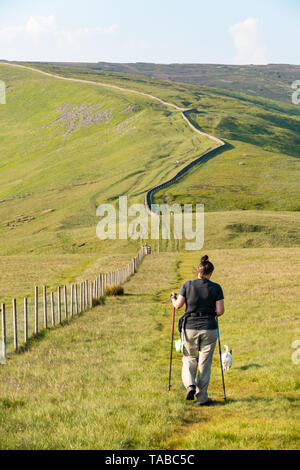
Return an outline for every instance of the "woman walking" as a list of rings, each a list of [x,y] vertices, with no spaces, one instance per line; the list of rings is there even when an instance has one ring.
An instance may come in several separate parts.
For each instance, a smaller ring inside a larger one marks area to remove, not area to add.
[[[212,404],[212,400],[208,396],[207,392],[210,379],[212,360],[217,338],[218,324],[215,317],[220,316],[224,314],[224,298],[222,289],[219,284],[210,281],[214,268],[207,255],[204,255],[197,269],[198,278],[194,280],[190,280],[184,283],[179,292],[178,300],[175,293],[171,295],[171,302],[176,309],[180,309],[185,304],[186,308],[182,324],[183,356],[182,378],[186,391],[186,400],[193,400],[195,396],[199,405],[204,406]],[[197,378],[197,369],[199,370]]]

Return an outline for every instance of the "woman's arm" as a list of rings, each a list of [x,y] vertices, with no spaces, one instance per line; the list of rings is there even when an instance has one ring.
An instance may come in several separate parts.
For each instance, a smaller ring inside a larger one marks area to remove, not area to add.
[[[225,311],[224,303],[224,299],[217,301],[216,302],[216,314],[218,317],[223,315]]]
[[[171,298],[173,306],[177,309],[183,308],[181,307],[183,306],[185,302],[185,298],[181,295],[179,295],[177,299],[175,297]]]

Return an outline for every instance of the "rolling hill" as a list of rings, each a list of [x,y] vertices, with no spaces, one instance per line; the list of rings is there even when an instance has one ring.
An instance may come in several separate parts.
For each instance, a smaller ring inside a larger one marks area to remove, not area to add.
[[[97,63],[47,63],[52,66],[79,67],[101,72],[112,72],[120,74],[139,75],[147,76],[154,79],[185,83],[196,85],[212,87],[255,96],[260,96],[264,98],[276,100],[290,104],[292,91],[291,85],[295,80],[299,79],[300,73],[300,65],[283,64],[255,65],[233,65],[211,64],[164,64],[142,63],[123,63],[125,64],[113,63],[99,62]],[[40,66],[42,63],[31,63],[36,66]]]
[[[179,112],[147,98],[87,84],[64,82],[35,72],[0,64],[1,79],[5,81],[7,89],[7,104],[0,107],[1,135],[1,169],[0,222],[1,238],[0,249],[3,267],[8,263],[7,255],[12,257],[10,265],[19,266],[20,271],[13,269],[19,285],[14,289],[22,295],[29,292],[20,279],[29,278],[31,290],[34,278],[53,269],[60,277],[63,271],[68,279],[78,274],[97,259],[99,255],[115,253],[114,241],[102,242],[96,238],[96,208],[100,203],[111,202],[115,203],[119,195],[126,194],[131,202],[143,202],[144,194],[153,181],[161,181],[174,171],[212,146],[209,139],[196,134],[191,140],[191,131],[183,121]],[[137,251],[138,241],[117,241],[120,252],[132,253]],[[57,262],[60,255],[66,255],[62,264]],[[7,292],[1,291],[1,299],[7,299]],[[31,262],[25,263],[24,255],[30,257]]]
[[[142,92],[151,93],[177,105],[193,109],[188,115],[192,123],[201,130],[226,141],[229,150],[193,169],[191,174],[181,182],[164,191],[165,201],[191,201],[203,202],[207,211],[226,210],[251,210],[255,209],[299,211],[299,198],[300,114],[300,107],[261,98],[248,96],[228,91],[160,81],[137,76],[88,70],[74,66],[68,67],[61,65],[43,64],[38,68],[63,76],[116,84],[126,88],[130,87]],[[163,201],[162,195],[157,194],[157,201]]]
[[[112,259],[117,253],[131,254],[137,250],[139,242],[131,240],[98,240],[95,231],[98,220],[95,214],[96,205],[107,202],[117,203],[119,195],[129,195],[129,202],[143,202],[147,190],[175,175],[178,171],[215,145],[213,141],[192,131],[177,110],[148,97],[87,83],[65,81],[30,70],[0,64],[0,73],[7,86],[7,104],[0,107],[1,135],[0,243],[1,263],[1,298],[6,301],[13,295],[27,295],[32,293],[32,286],[42,278],[52,285],[74,279],[105,255]],[[178,106],[192,108],[188,115],[192,123],[204,131],[226,140],[227,147],[211,159],[207,158],[174,185],[155,195],[155,202],[205,203],[205,248],[264,246],[294,246],[299,244],[299,132],[300,112],[297,107],[220,90],[181,84],[173,84],[138,76],[131,79],[123,75],[43,64],[42,69],[61,76],[93,81],[149,93]],[[182,250],[183,242],[162,240],[160,250]],[[157,241],[151,240],[154,251],[159,247]],[[215,230],[216,220],[220,230]],[[6,276],[7,266],[11,276]]]
[[[119,195],[129,195],[129,202],[143,203],[147,190],[173,176],[188,164],[214,147],[212,140],[192,130],[177,109],[147,96],[101,85],[117,86],[154,95],[179,107],[191,108],[187,115],[196,128],[225,140],[228,145],[212,158],[204,157],[202,163],[169,188],[155,194],[155,202],[205,202],[205,248],[216,267],[213,279],[225,288],[226,316],[220,320],[222,340],[234,348],[234,367],[226,376],[228,401],[223,403],[219,360],[215,354],[210,389],[217,406],[203,410],[185,401],[180,377],[181,357],[174,357],[172,392],[167,391],[171,321],[169,295],[194,274],[193,269],[200,256],[199,252],[185,253],[182,244],[171,241],[151,241],[153,251],[126,284],[124,297],[106,299],[106,303],[53,330],[45,330],[28,345],[24,354],[10,354],[6,365],[0,367],[0,401],[1,449],[297,449],[299,445],[298,407],[299,383],[292,358],[292,343],[299,335],[299,303],[297,299],[299,280],[299,108],[280,102],[207,87],[173,83],[119,73],[99,72],[84,68],[40,64],[40,70],[90,82],[68,81],[0,63],[0,76],[7,86],[7,104],[0,107],[1,170],[0,175],[0,302],[31,295],[33,284],[53,287],[125,264],[139,245],[139,241],[115,240],[99,241],[96,236],[96,206],[107,201],[116,205]]]

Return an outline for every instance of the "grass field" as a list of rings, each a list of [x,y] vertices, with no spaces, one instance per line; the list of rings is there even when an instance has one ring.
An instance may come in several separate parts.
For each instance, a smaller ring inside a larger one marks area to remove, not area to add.
[[[63,82],[33,72],[0,65],[1,78],[7,83],[7,105],[0,107],[2,157],[0,202],[1,232],[0,250],[2,255],[41,254],[51,249],[52,253],[101,253],[102,245],[95,235],[95,228],[97,223],[96,208],[100,203],[115,202],[119,195],[126,194],[131,202],[143,202],[145,192],[155,182],[163,181],[213,145],[208,138],[193,133],[184,122],[180,113],[144,98],[89,85]],[[137,243],[119,245],[120,250],[137,251]],[[105,252],[110,249],[105,243]]]
[[[97,205],[104,202],[116,203],[118,195],[127,194],[130,202],[143,202],[145,191],[155,184],[164,181],[197,156],[213,146],[212,141],[193,132],[186,124],[178,112],[143,97],[87,84],[65,82],[30,71],[0,64],[1,77],[7,84],[7,104],[0,108],[1,131],[0,222],[0,262],[5,270],[10,258],[15,262],[1,288],[2,299],[10,298],[13,289],[16,295],[24,295],[23,283],[40,276],[51,286],[55,278],[70,280],[99,257],[118,253],[132,255],[138,250],[138,243],[133,241],[101,241],[96,238],[95,229],[98,220],[95,215]],[[182,106],[196,107],[197,112],[190,115],[195,124],[215,135],[227,138],[234,147],[211,160],[205,161],[176,184],[156,196],[157,201],[201,202],[205,204],[206,218],[206,244],[207,248],[255,246],[292,246],[297,244],[298,212],[289,212],[270,217],[265,210],[292,211],[298,209],[299,191],[298,179],[299,165],[296,128],[300,118],[295,107],[256,98],[231,96],[227,93],[198,87],[161,82],[141,77],[131,77],[63,67],[43,66],[42,68],[68,76],[99,80],[149,92]],[[263,130],[265,122],[269,126],[261,146],[251,142],[255,137],[249,126],[249,120]],[[229,113],[236,121],[241,113],[244,117],[233,136],[228,121]],[[182,249],[182,244],[162,243],[160,248],[171,250]],[[289,139],[284,139],[283,128],[289,127]],[[273,146],[276,151],[269,151],[261,147]],[[281,119],[271,123],[277,112]],[[220,228],[216,233],[215,220]],[[243,141],[236,141],[237,133]],[[56,261],[62,255],[62,264]],[[36,267],[40,256],[40,268]]]
[[[7,304],[17,292],[20,298],[33,295],[33,286],[38,285],[45,285],[52,290],[59,285],[68,284],[95,278],[98,274],[114,271],[130,262],[133,257],[129,254],[87,255],[63,255],[51,256],[45,254],[37,256],[32,255],[14,256],[4,256],[0,257],[0,284],[1,288],[0,293],[1,300]],[[24,273],[22,278],[19,273]]]
[[[63,76],[116,84],[122,87],[130,88],[149,93],[181,106],[189,107],[193,110],[188,117],[196,127],[227,142],[229,149],[210,159],[204,159],[203,164],[194,168],[186,178],[155,196],[155,202],[204,202],[207,211],[226,210],[284,210],[299,211],[299,195],[300,142],[299,136],[300,120],[300,110],[297,106],[265,99],[258,96],[253,97],[223,90],[160,81],[147,77],[105,72],[72,66],[36,64],[40,69]]]
[[[2,387],[0,392],[1,448],[32,449],[288,449],[299,448],[299,378],[296,365],[291,362],[291,344],[299,335],[299,303],[295,300],[299,281],[299,249],[238,249],[209,251],[210,255],[216,266],[214,280],[221,283],[224,288],[227,312],[220,322],[222,341],[228,343],[234,350],[234,366],[226,376],[228,403],[224,406],[218,355],[214,357],[210,394],[217,402],[216,406],[208,409],[198,408],[196,404],[185,402],[180,376],[181,360],[179,355],[175,356],[172,391],[168,392],[168,375],[171,317],[169,292],[179,287],[183,281],[192,277],[192,269],[197,264],[200,254],[188,255],[167,253],[146,257],[138,272],[125,287],[126,296],[119,299],[108,299],[105,306],[99,307],[75,320],[68,326],[46,333],[43,339],[34,343],[28,352],[11,358],[6,366],[0,369]],[[289,270],[282,275],[282,269],[287,266]]]
[[[263,66],[249,65],[195,64],[168,64],[130,63],[124,64],[99,62],[101,63],[82,63],[72,64],[80,68],[87,68],[91,70],[105,72],[113,72],[117,74],[136,75],[138,74],[156,79],[206,86],[241,92],[249,95],[260,96],[288,103],[291,103],[291,85],[299,75],[300,67],[296,65],[282,64],[271,64]],[[50,65],[64,66],[68,68],[71,64],[65,63],[58,63]],[[40,66],[42,63],[31,63],[35,66]]]
[[[181,357],[175,356],[172,392],[167,392],[171,320],[169,294],[192,276],[201,253],[184,253],[184,241],[150,241],[154,254],[144,260],[136,275],[125,285],[125,297],[107,299],[106,303],[51,331],[43,331],[24,354],[10,354],[6,365],[0,368],[0,397],[1,449],[293,449],[299,448],[299,368],[292,361],[292,342],[299,338],[299,303],[297,299],[299,280],[299,133],[300,111],[295,106],[221,90],[85,69],[39,64],[41,69],[72,77],[100,81],[147,92],[178,105],[193,108],[189,119],[202,130],[225,139],[229,149],[212,159],[206,159],[186,177],[155,197],[155,201],[205,203],[205,250],[216,265],[214,280],[221,283],[225,291],[226,315],[220,321],[222,341],[234,349],[234,366],[226,376],[229,403],[223,404],[219,360],[215,353],[210,393],[218,405],[206,410],[184,401],[184,390],[180,380]],[[10,298],[31,295],[35,284],[53,289],[58,285],[88,278],[127,264],[140,245],[140,241],[114,240],[99,241],[96,236],[96,206],[107,201],[116,205],[119,195],[129,195],[129,202],[143,203],[146,191],[176,174],[181,168],[212,147],[212,141],[191,131],[177,111],[147,98],[89,84],[66,82],[30,71],[0,64],[0,78],[7,84],[7,104],[0,107],[1,168],[0,179],[0,294],[10,310]]]
[[[115,241],[101,242],[96,236],[97,219],[95,210],[99,204],[109,202],[114,204],[119,195],[126,194],[131,202],[143,202],[144,194],[154,181],[163,180],[213,145],[208,138],[198,135],[194,135],[182,119],[180,113],[146,98],[79,83],[67,83],[30,71],[0,64],[0,74],[7,87],[7,104],[0,108],[1,134],[0,245],[0,290],[1,302],[6,303],[7,311],[11,311],[11,299],[16,297],[18,305],[22,305],[24,296],[29,296],[29,315],[32,329],[34,285],[43,286],[53,289],[60,285],[84,278],[94,279],[95,275],[124,265],[136,254],[141,244],[137,241],[118,241],[116,250]],[[12,321],[9,315],[8,332],[11,344]]]
[[[279,101],[291,105],[291,97],[293,90],[291,86],[299,75],[300,65],[272,64],[264,66],[247,65],[243,66],[239,65],[211,64],[154,64],[144,63],[126,64],[100,63],[54,63],[30,62],[31,66],[48,69],[55,69],[63,73],[69,73],[70,69],[76,74],[98,74],[109,76],[126,81],[138,80],[140,82],[147,80],[149,82],[166,81],[166,87],[172,87],[177,83],[205,87],[221,89],[226,91],[242,93],[246,95]]]

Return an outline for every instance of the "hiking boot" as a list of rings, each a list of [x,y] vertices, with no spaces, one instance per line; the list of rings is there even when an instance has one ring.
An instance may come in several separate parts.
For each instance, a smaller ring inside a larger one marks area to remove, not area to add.
[[[214,403],[212,399],[210,398],[209,397],[207,401],[203,403],[199,403],[199,406],[209,406],[213,404]]]
[[[186,390],[186,400],[194,400],[195,395],[196,391],[196,390],[195,386],[189,386]]]

